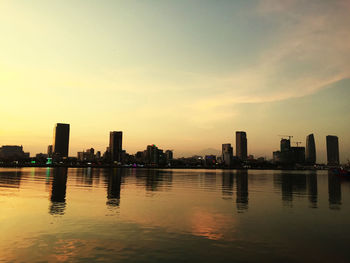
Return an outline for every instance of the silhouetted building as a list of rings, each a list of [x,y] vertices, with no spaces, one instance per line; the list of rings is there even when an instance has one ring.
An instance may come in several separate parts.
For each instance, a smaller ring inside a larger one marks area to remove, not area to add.
[[[57,123],[54,130],[54,132],[53,153],[55,157],[59,157],[61,158],[68,157],[69,149],[69,144],[70,126],[69,124]]]
[[[315,164],[316,162],[316,150],[314,136],[313,134],[309,134],[306,138],[306,151],[305,155],[306,163],[311,164]]]
[[[165,153],[166,162],[168,163],[172,161],[173,159],[173,151],[171,150],[166,150]]]
[[[122,150],[122,131],[113,131],[109,133],[111,134],[110,135],[109,147],[110,157],[112,162],[121,162]]]
[[[160,154],[159,150],[158,147],[154,144],[152,145],[148,145],[146,151],[145,150],[145,155],[146,163],[154,165],[158,165],[159,163],[160,155],[163,152],[162,149]]]
[[[78,161],[85,161],[90,162],[95,161],[94,148],[91,148],[85,151],[81,152],[79,152],[77,153],[77,157]]]
[[[103,154],[103,160],[106,161],[110,161],[111,160],[111,156],[110,152],[109,147],[106,147],[106,150]]]
[[[9,160],[20,160],[24,159],[29,158],[29,153],[25,153],[23,150],[23,146],[16,146],[10,145],[6,145],[1,147],[0,148],[0,159]]]
[[[49,145],[47,151],[47,153],[48,157],[52,157],[53,153],[53,145]]]
[[[138,151],[135,155],[135,159],[137,163],[144,163],[145,161],[145,152],[143,151]]]
[[[305,147],[292,147],[290,148],[291,154],[291,162],[294,163],[302,164],[305,163]]]
[[[246,160],[247,158],[247,141],[246,132],[242,131],[237,131],[236,134],[236,156],[241,160]]]
[[[214,155],[206,155],[205,158],[205,166],[208,167],[215,167],[216,165],[216,156]]]
[[[43,163],[41,162],[46,162],[46,161],[48,157],[48,155],[43,153],[38,153],[38,155],[37,153],[35,157],[36,161]]]
[[[233,149],[229,143],[225,143],[227,144],[222,144],[222,159],[224,166],[228,167],[232,166],[233,162]]]
[[[305,162],[305,147],[291,147],[290,140],[291,139],[281,139],[280,146],[280,151],[277,151],[273,152],[273,158],[274,162],[279,163],[285,165],[290,165],[297,164],[295,163],[301,164]]]
[[[326,137],[327,151],[327,161],[328,165],[339,165],[339,149],[338,138],[337,136],[333,136],[329,135]]]
[[[281,152],[285,152],[290,151],[291,144],[289,139],[281,139],[280,144],[280,150]]]

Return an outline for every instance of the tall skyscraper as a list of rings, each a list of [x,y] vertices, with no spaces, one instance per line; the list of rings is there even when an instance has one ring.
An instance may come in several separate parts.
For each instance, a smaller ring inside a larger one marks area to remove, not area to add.
[[[109,133],[111,134],[110,135],[109,147],[110,157],[112,162],[121,162],[122,150],[122,131],[113,131]]]
[[[236,134],[236,156],[241,160],[246,160],[247,158],[247,141],[246,132],[242,131],[237,131]]]
[[[222,159],[225,166],[230,167],[233,163],[233,147],[232,149],[231,144],[227,143],[228,144],[222,144]]]
[[[316,162],[316,150],[314,136],[313,134],[309,134],[306,138],[306,163],[313,164],[317,163]]]
[[[54,129],[54,136],[53,149],[53,153],[55,157],[68,157],[69,149],[69,142],[70,126],[69,124],[57,123]]]
[[[327,137],[326,135],[327,153],[327,161],[328,165],[339,165],[339,149],[338,138],[339,137],[335,136],[328,135]]]

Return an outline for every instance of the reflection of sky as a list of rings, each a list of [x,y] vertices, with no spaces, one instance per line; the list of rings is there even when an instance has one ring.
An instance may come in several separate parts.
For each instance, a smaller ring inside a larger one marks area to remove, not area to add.
[[[340,135],[342,161],[350,155],[350,139],[345,124],[349,118],[347,98],[348,79],[350,75],[350,33],[349,0],[318,1],[274,0],[199,1],[91,1],[77,0],[73,2],[39,0],[26,2],[15,0],[5,0],[1,3],[0,30],[2,38],[0,45],[0,86],[5,90],[0,107],[2,126],[1,139],[4,144],[23,144],[26,151],[41,152],[51,139],[53,123],[59,120],[72,123],[71,154],[91,146],[104,151],[108,131],[119,128],[125,132],[126,150],[132,153],[151,143],[158,143],[160,147],[175,149],[175,155],[194,153],[209,147],[219,149],[222,142],[233,142],[233,130],[247,130],[250,153],[269,156],[278,145],[277,134],[293,134],[297,141],[304,141],[306,134],[313,131],[320,146],[320,160],[324,160],[324,136],[330,133]],[[319,107],[320,92],[328,87],[327,94],[332,97]],[[110,123],[117,123],[117,127],[112,127]]]
[[[227,216],[217,213],[211,213],[207,211],[202,211],[198,210],[193,213],[191,220],[192,222],[192,234],[210,239],[215,240],[223,239],[227,233],[234,232],[235,225],[234,220],[231,216]]]
[[[236,203],[236,198],[224,199],[222,174],[233,176],[233,196],[237,195],[236,183],[238,171],[212,171],[210,176],[199,170],[190,171],[186,170],[171,171],[171,187],[162,188],[159,181],[157,187],[149,188],[149,180],[140,181],[140,177],[145,176],[144,170],[131,171],[122,176],[120,181],[108,181],[108,170],[92,170],[93,181],[80,180],[85,173],[74,169],[68,170],[65,214],[58,216],[50,215],[47,210],[51,188],[47,189],[46,180],[46,169],[37,168],[33,179],[30,168],[21,169],[21,178],[20,191],[12,188],[5,192],[0,188],[2,234],[0,238],[0,262],[5,256],[9,261],[46,259],[50,261],[69,261],[78,258],[98,259],[102,257],[108,258],[129,259],[133,257],[139,259],[143,255],[153,258],[160,255],[165,259],[182,251],[184,255],[198,255],[198,251],[209,258],[222,254],[236,256],[244,252],[267,253],[281,249],[283,253],[300,256],[301,251],[296,248],[306,245],[310,251],[333,252],[346,244],[345,240],[348,236],[349,203],[350,197],[348,190],[350,183],[332,179],[327,172],[321,171],[314,173],[303,172],[249,171],[247,183],[249,195],[249,208],[243,213],[239,213]],[[107,203],[109,182],[121,183],[120,204],[119,209],[112,209]],[[153,180],[169,180],[170,170],[163,178],[160,173],[152,175]],[[292,196],[292,206],[285,205],[283,196]],[[321,247],[324,240],[330,241],[337,246]],[[337,258],[342,259],[342,253],[337,253]],[[95,174],[100,175],[100,181],[96,180]],[[81,187],[84,182],[91,187]],[[329,226],[321,231],[320,226]],[[337,210],[332,209],[336,201]],[[211,175],[217,176],[215,181]],[[317,206],[309,206],[316,202]],[[149,192],[155,193],[149,196]]]

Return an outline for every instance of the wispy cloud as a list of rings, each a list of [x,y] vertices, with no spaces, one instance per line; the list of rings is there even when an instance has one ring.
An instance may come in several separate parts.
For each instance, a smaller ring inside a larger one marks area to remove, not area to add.
[[[260,103],[277,101],[309,95],[339,80],[350,77],[350,33],[349,29],[350,23],[349,9],[346,8],[346,1],[317,2],[307,1],[269,1],[260,1],[253,13],[259,16],[263,21],[271,23],[279,23],[278,30],[275,35],[276,39],[268,49],[261,50],[260,56],[256,58],[256,63],[221,78],[213,80],[213,86],[218,86],[217,93],[213,96],[199,99],[193,106],[195,110],[205,110],[213,112],[214,108],[220,110],[220,107],[240,103]]]

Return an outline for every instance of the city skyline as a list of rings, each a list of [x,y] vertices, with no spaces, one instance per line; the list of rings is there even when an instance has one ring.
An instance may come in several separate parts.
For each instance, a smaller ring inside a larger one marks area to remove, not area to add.
[[[0,189],[2,234],[0,240],[0,262],[226,262],[255,262],[261,260],[268,262],[346,262],[349,257],[345,240],[349,237],[350,203],[350,0],[29,0],[0,0],[0,84],[1,90],[0,117]]]
[[[173,149],[164,151],[160,149],[154,144],[148,145],[146,151],[140,151],[140,147],[135,153],[127,152],[123,146],[123,131],[109,131],[109,142],[105,152],[98,150],[95,155],[95,147],[83,148],[83,151],[77,151],[75,155],[69,155],[70,124],[64,123],[56,123],[54,127],[53,138],[53,144],[47,146],[47,152],[42,152],[34,154],[39,158],[52,157],[56,160],[69,157],[77,156],[78,160],[82,161],[99,159],[114,163],[123,163],[123,158],[127,158],[126,156],[134,156],[137,161],[139,154],[144,153],[144,158],[148,160],[157,160],[153,163],[158,163],[158,158],[169,156],[169,159],[175,158],[201,156],[205,159],[211,157],[220,158],[220,163],[227,167],[234,165],[235,160],[243,161],[256,158],[257,159],[269,160],[276,163],[282,163],[286,164],[291,163],[320,164],[325,163],[329,165],[338,165],[342,163],[339,157],[339,147],[338,136],[330,135],[326,135],[326,144],[327,158],[326,162],[318,161],[316,155],[316,145],[313,133],[306,136],[305,146],[303,146],[301,141],[291,140],[295,136],[289,135],[277,135],[281,137],[280,144],[280,151],[272,151],[272,158],[266,158],[267,155],[261,156],[255,156],[248,152],[247,133],[244,131],[235,131],[235,144],[227,143],[223,143],[221,152],[215,149],[206,149],[207,152],[199,154],[193,154],[189,156],[180,155],[176,156]],[[30,152],[25,153],[23,150],[23,145],[3,145],[4,151],[10,155],[25,156],[29,158]],[[236,152],[233,151],[233,145],[236,149]],[[346,162],[349,163],[349,158]],[[156,150],[151,153],[153,149]]]
[[[318,162],[327,162],[325,135],[337,135],[340,139],[340,162],[346,162],[350,155],[349,118],[348,105],[350,78],[349,15],[350,6],[348,1],[222,1],[218,4],[212,1],[150,1],[146,4],[139,1],[75,1],[69,4],[59,1],[34,1],[30,3],[14,0],[10,1],[2,0],[0,4],[3,14],[0,18],[2,40],[0,44],[0,85],[4,91],[2,95],[0,137],[0,145],[24,145],[26,151],[33,153],[45,152],[52,139],[51,130],[55,121],[72,124],[70,156],[91,146],[102,151],[109,145],[105,133],[116,129],[124,131],[125,151],[135,152],[145,145],[152,143],[174,150],[175,156],[189,156],[210,148],[220,151],[222,143],[228,142],[234,145],[233,131],[245,130],[249,136],[248,154],[270,158],[279,145],[278,134],[291,134],[305,146],[305,136],[314,132]]]

